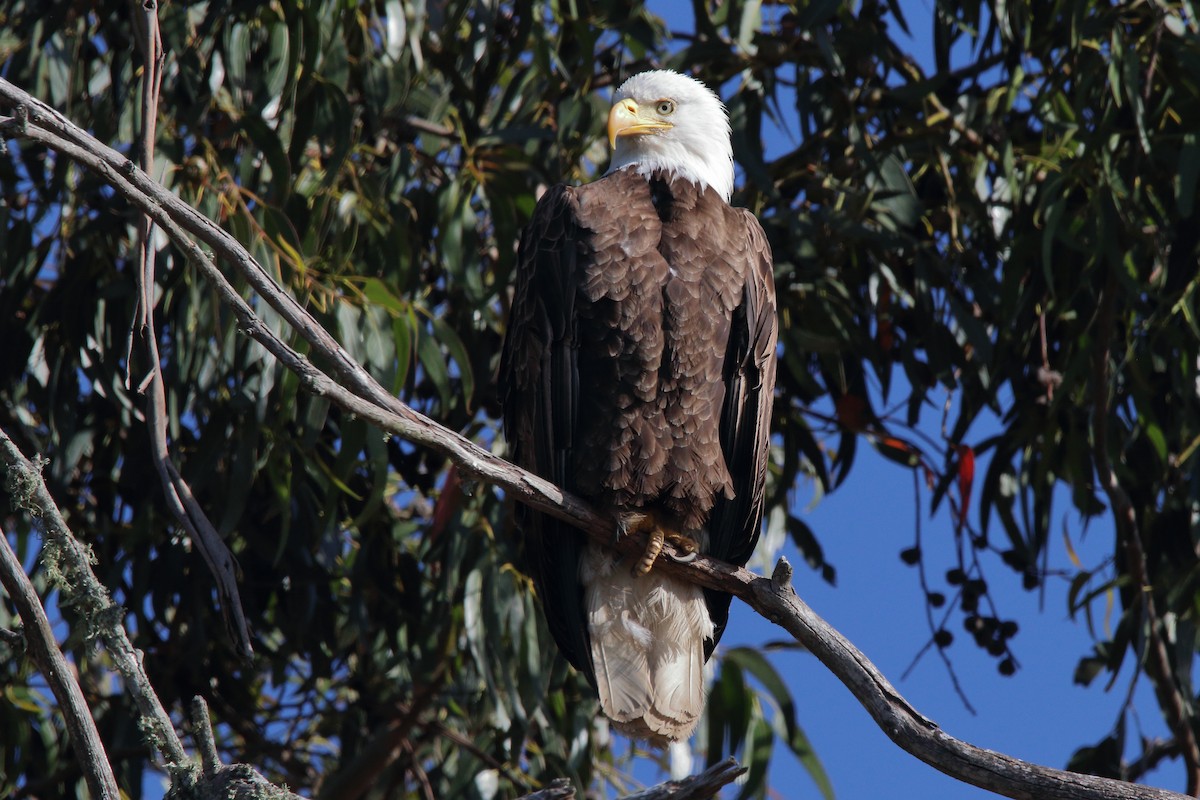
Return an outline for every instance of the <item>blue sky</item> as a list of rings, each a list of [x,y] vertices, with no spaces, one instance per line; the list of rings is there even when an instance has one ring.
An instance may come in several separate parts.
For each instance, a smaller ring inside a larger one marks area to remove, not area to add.
[[[923,596],[913,569],[902,564],[897,553],[911,542],[914,514],[911,475],[864,446],[849,481],[804,516],[838,569],[838,586],[831,587],[800,565],[794,587],[806,602],[866,654],[913,706],[952,735],[970,743],[1048,766],[1064,767],[1075,748],[1102,739],[1117,719],[1133,674],[1126,668],[1110,692],[1102,691],[1102,678],[1089,689],[1072,684],[1076,661],[1092,649],[1085,625],[1067,620],[1066,582],[1050,581],[1041,610],[1038,593],[1021,590],[1018,578],[997,563],[991,573],[993,594],[1005,617],[1017,619],[1022,627],[1012,644],[1022,668],[1012,677],[999,676],[994,661],[962,637],[948,651],[963,689],[977,713],[972,715],[959,699],[938,656],[929,652],[905,680],[900,678],[929,636],[923,616]],[[784,652],[770,656],[792,691],[799,719],[830,776],[837,797],[852,799],[888,795],[929,798],[980,798],[996,796],[955,781],[913,758],[889,740],[852,696],[811,654]],[[780,636],[779,630],[738,603],[723,645],[758,644]],[[806,773],[787,755],[777,753],[771,781],[783,797],[819,797]],[[1146,735],[1167,736],[1147,680],[1137,683],[1135,702]],[[953,525],[945,512],[924,524],[927,554],[936,561],[939,542],[948,558]],[[1111,548],[1111,526],[1093,525],[1078,552],[1085,563],[1098,563]],[[1169,761],[1151,782],[1168,789],[1183,790],[1182,772]],[[1050,567],[1070,566],[1061,538],[1053,540]],[[1064,511],[1068,527],[1077,534],[1079,521]]]
[[[863,441],[848,482],[799,515],[810,525],[837,571],[837,586],[832,588],[807,568],[792,545],[783,549],[796,568],[795,588],[806,602],[866,654],[914,707],[958,739],[1033,762],[1062,769],[1076,748],[1098,742],[1112,730],[1131,689],[1139,728],[1130,727],[1130,736],[1169,737],[1147,680],[1135,681],[1128,662],[1111,689],[1105,692],[1106,673],[1087,689],[1072,683],[1077,660],[1091,652],[1093,641],[1083,620],[1068,619],[1066,579],[1049,580],[1044,593],[1024,591],[1018,577],[994,558],[987,564],[989,584],[1002,618],[1017,620],[1022,628],[1010,644],[1021,666],[1013,677],[1000,676],[994,660],[961,634],[948,652],[962,688],[976,713],[966,709],[937,653],[927,652],[905,680],[901,678],[930,636],[916,569],[902,565],[898,553],[913,542],[916,510],[911,473],[880,456]],[[841,683],[811,655],[803,652],[774,652],[770,658],[793,692],[799,719],[841,799],[889,796],[970,800],[997,796],[947,777],[894,745]],[[1110,520],[1095,521],[1081,538],[1082,523],[1065,494],[1057,499],[1048,566],[1051,570],[1072,567],[1061,534],[1066,530],[1083,565],[1096,567],[1112,552],[1113,528]],[[953,523],[945,506],[933,520],[928,517],[928,492],[922,492],[922,533],[929,575],[940,576],[951,564]],[[722,647],[759,645],[787,635],[737,601]],[[780,745],[773,760],[770,781],[777,797],[798,798],[821,796],[803,768]],[[933,4],[924,0],[900,0],[913,37],[907,40],[914,60],[932,72],[931,23]],[[674,30],[692,30],[691,7],[680,3],[650,2]],[[1145,781],[1182,792],[1185,784],[1177,761],[1166,761]],[[768,132],[765,144],[770,156],[791,148],[784,134]],[[982,420],[967,439],[977,443],[999,429],[997,420]],[[802,487],[797,505],[807,509],[812,494]],[[961,615],[955,613],[947,628],[960,634]],[[956,58],[957,66],[972,60],[965,45]],[[970,508],[971,520],[978,522],[978,498]],[[904,397],[902,386],[894,386],[892,398]],[[982,457],[975,473],[982,476],[987,465]],[[907,39],[896,29],[901,44]]]

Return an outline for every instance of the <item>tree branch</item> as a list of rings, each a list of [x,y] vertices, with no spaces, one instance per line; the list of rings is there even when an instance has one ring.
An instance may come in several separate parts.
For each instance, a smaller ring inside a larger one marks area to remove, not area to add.
[[[169,772],[186,771],[191,764],[167,714],[153,690],[142,665],[140,653],[134,649],[121,622],[121,609],[113,603],[106,588],[97,579],[90,566],[89,553],[72,534],[44,483],[39,468],[24,456],[4,431],[0,428],[0,460],[6,467],[8,485],[17,505],[42,521],[44,540],[42,557],[52,575],[57,573],[64,598],[79,610],[90,630],[102,639],[143,718],[143,728],[149,741],[162,754]]]
[[[1021,800],[1118,800],[1163,800],[1184,797],[1174,792],[1115,780],[1045,767],[971,745],[945,733],[936,724],[916,711],[860,651],[801,601],[790,589],[777,590],[770,580],[722,564],[721,581],[730,583],[719,588],[732,589],[759,613],[784,628],[817,657],[851,691],[885,733],[904,750],[952,777],[1002,795]],[[681,566],[664,560],[658,567],[682,575]],[[706,570],[711,562],[695,566]]]
[[[193,731],[193,737],[200,755],[202,772],[206,778],[212,778],[219,770],[221,765],[212,728],[207,704],[203,697],[197,696],[193,698],[190,711]]]
[[[682,779],[668,781],[624,797],[623,800],[707,800],[715,796],[720,789],[735,780],[747,770],[739,766],[733,758],[728,758],[699,774]],[[522,796],[517,800],[573,800],[577,796],[569,780],[558,779],[546,785],[543,789]]]
[[[167,429],[167,399],[154,320],[155,290],[155,261],[151,236],[153,225],[149,214],[138,219],[138,269],[135,273],[139,290],[136,314],[130,331],[126,383],[127,390],[131,382],[133,339],[141,337],[149,370],[148,378],[137,385],[146,393],[146,419],[154,462],[168,507],[200,552],[216,582],[222,618],[240,656],[248,660],[253,650],[237,583],[237,569],[235,560],[172,460]],[[140,155],[141,169],[147,176],[153,168],[156,124],[162,65],[165,59],[159,28],[156,0],[130,0],[138,40],[144,61],[142,83]]]
[[[23,624],[27,650],[50,686],[61,710],[83,775],[93,796],[102,800],[119,800],[120,795],[114,774],[90,711],[73,670],[56,643],[51,626],[35,590],[4,534],[0,532],[0,581],[16,607]],[[10,486],[19,482],[9,473]],[[23,490],[24,484],[13,493]]]
[[[13,119],[0,119],[0,133],[39,140],[92,170],[153,217],[214,285],[222,301],[236,313],[241,328],[300,376],[305,387],[392,434],[435,450],[453,461],[465,475],[492,483],[522,502],[564,520],[598,540],[612,544],[615,525],[551,483],[508,463],[411,409],[377,384],[302,307],[286,294],[233,237],[147,177],[125,158],[95,141],[46,106],[0,78],[0,96],[17,111]],[[784,580],[774,581],[710,558],[700,557],[688,565],[662,558],[657,568],[701,585],[735,594],[762,615],[787,630],[846,685],[884,731],[906,751],[955,778],[1012,798],[1082,800],[1163,800],[1183,797],[1173,792],[1048,768],[982,749],[949,736],[910,706],[862,653],[804,604]],[[272,334],[185,231],[197,237],[243,274],[251,285],[332,365],[336,381]],[[626,552],[642,552],[643,536],[625,536],[616,546]]]
[[[15,109],[13,118],[0,118],[0,134],[38,141],[86,167],[148,214],[212,283],[222,301],[237,315],[239,330],[253,338],[301,378],[304,387],[390,433],[439,452],[453,460],[465,477],[497,484],[523,503],[573,524],[592,535],[612,539],[616,524],[595,512],[586,503],[566,493],[547,480],[520,469],[410,408],[377,383],[316,320],[274,281],[237,240],[143,173],[130,160],[99,142],[41,102],[0,77],[0,99]],[[189,238],[190,233],[238,270],[250,284],[312,347],[315,352],[332,364],[337,382],[276,336],[260,319],[200,246]]]
[[[682,779],[669,781],[626,797],[625,800],[706,800],[715,796],[723,786],[727,785],[746,772],[746,768],[739,766],[733,758],[728,758],[699,774]]]
[[[193,701],[192,715],[202,760],[202,772],[187,755],[169,717],[153,689],[142,664],[141,653],[133,648],[121,620],[121,609],[116,606],[90,567],[89,553],[72,534],[47,489],[37,466],[28,460],[0,428],[0,460],[7,469],[7,487],[18,506],[42,521],[44,540],[42,557],[51,575],[57,574],[63,596],[83,614],[86,626],[102,639],[140,714],[138,722],[148,741],[160,754],[175,790],[184,791],[197,800],[259,800],[302,800],[298,796],[274,786],[248,765],[220,765],[202,698]],[[115,780],[82,695],[62,654],[55,645],[41,603],[5,539],[0,544],[0,578],[21,613],[31,650],[67,716],[72,741],[80,754],[84,774],[95,796],[104,800],[120,800]],[[41,649],[48,647],[49,669],[43,667]],[[78,702],[59,693],[73,691],[79,694]],[[42,620],[31,624],[25,609]],[[72,721],[81,713],[85,721]],[[106,773],[111,792],[104,785]]]

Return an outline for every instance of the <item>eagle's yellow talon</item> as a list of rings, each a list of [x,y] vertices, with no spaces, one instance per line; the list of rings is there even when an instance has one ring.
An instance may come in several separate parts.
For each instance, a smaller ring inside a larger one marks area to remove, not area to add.
[[[672,531],[668,531],[665,539],[685,554],[693,557],[698,554],[699,545],[696,539],[686,534]]]
[[[656,526],[649,531],[649,540],[645,551],[633,570],[633,574],[639,577],[648,573],[663,547],[665,536],[663,529]]]
[[[688,563],[698,557],[699,543],[695,538],[679,532],[672,527],[659,515],[652,511],[645,513],[633,513],[622,516],[619,526],[619,536],[637,532],[645,532],[648,536],[648,542],[642,555],[635,564],[632,571],[634,576],[639,577],[649,573],[655,561],[663,549],[665,543],[670,542],[682,555],[670,555],[671,559],[679,563]]]
[[[667,531],[665,539],[674,546],[676,550],[681,551],[681,555],[672,555],[667,556],[676,563],[689,563],[695,560],[699,553],[699,544],[696,539],[685,534],[673,531]]]

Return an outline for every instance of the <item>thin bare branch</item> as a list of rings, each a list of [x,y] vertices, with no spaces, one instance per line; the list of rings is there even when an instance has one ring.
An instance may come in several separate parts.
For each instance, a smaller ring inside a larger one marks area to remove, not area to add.
[[[404,115],[401,119],[402,125],[420,133],[446,138],[450,138],[455,135],[455,131],[452,127],[435,123],[413,115]]]
[[[142,168],[148,174],[152,174],[161,72],[164,55],[158,23],[156,0],[130,0],[132,16],[135,23],[136,38],[143,57],[143,64],[139,160]],[[144,216],[138,224],[140,257],[139,284],[139,298],[133,332],[152,330],[154,267],[152,258],[148,257],[150,242],[151,220]],[[127,374],[127,385],[131,377]]]
[[[699,774],[682,779],[669,781],[628,796],[623,800],[706,800],[715,796],[722,787],[730,783],[747,771],[744,767],[739,766],[733,758],[728,758]]]
[[[194,741],[201,757],[201,765],[203,773],[206,778],[213,778],[222,766],[217,750],[207,704],[203,697],[197,695],[193,699],[190,711]]]
[[[67,661],[54,638],[51,626],[35,590],[4,534],[0,532],[0,581],[16,607],[23,624],[27,650],[52,690],[64,717],[73,747],[83,775],[93,796],[105,800],[119,800],[120,794],[110,763],[73,668]],[[9,472],[10,484],[20,484],[19,492],[29,485]]]
[[[149,376],[137,385],[146,392],[146,419],[150,434],[153,459],[167,503],[176,519],[199,550],[218,585],[219,602],[225,626],[240,655],[247,660],[253,653],[249,629],[242,607],[236,577],[236,562],[171,458],[168,434],[167,397],[154,321],[155,263],[152,241],[153,221],[148,214],[138,220],[138,304],[130,335],[130,356],[133,340],[140,339],[144,346]],[[153,170],[161,69],[165,57],[159,29],[156,0],[130,0],[144,62],[142,81],[140,149],[139,157],[142,173],[149,175]],[[126,369],[132,371],[132,361],[129,357]],[[132,378],[127,372],[126,388]]]
[[[134,649],[121,622],[121,610],[112,601],[108,592],[92,572],[88,552],[72,534],[44,483],[39,468],[27,459],[4,431],[0,428],[0,458],[7,471],[9,485],[21,487],[12,493],[22,508],[41,520],[44,535],[43,558],[51,569],[61,575],[60,587],[68,600],[85,616],[90,627],[103,641],[143,717],[143,726],[149,740],[162,755],[169,772],[188,771],[190,763],[171,721],[152,688],[142,665],[140,653]]]

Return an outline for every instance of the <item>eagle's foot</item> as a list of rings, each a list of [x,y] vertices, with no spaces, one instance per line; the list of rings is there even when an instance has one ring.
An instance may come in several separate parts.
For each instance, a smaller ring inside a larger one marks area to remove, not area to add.
[[[648,531],[649,537],[646,548],[642,556],[633,569],[634,576],[639,577],[648,573],[651,569],[655,560],[661,551],[665,540],[665,533],[662,527],[655,525]]]
[[[699,549],[698,542],[693,537],[682,534],[680,534],[674,539],[667,538],[674,545],[676,550],[680,552],[680,555],[670,554],[666,556],[676,563],[690,563],[696,560],[699,555]]]
[[[640,577],[648,573],[662,550],[665,543],[669,542],[684,555],[679,556],[671,556],[672,560],[682,563],[693,561],[698,556],[699,544],[696,539],[675,529],[660,515],[652,511],[644,514],[630,515],[623,520],[623,532],[645,532],[649,537],[645,551],[633,567],[633,574]]]

